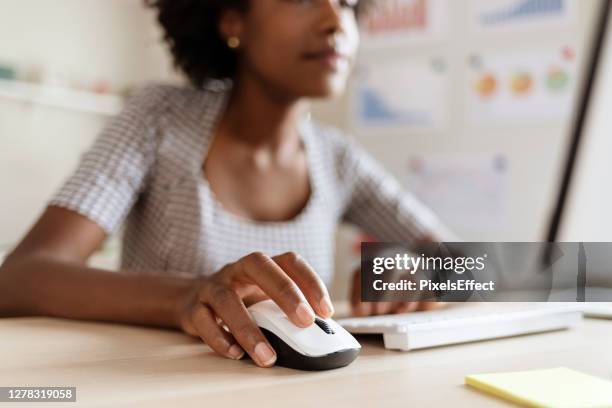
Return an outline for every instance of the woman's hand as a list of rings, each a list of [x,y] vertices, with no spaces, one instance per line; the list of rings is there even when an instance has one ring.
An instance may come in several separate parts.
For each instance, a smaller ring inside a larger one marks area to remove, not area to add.
[[[217,353],[230,359],[241,359],[246,350],[258,366],[265,367],[273,366],[277,355],[248,312],[246,307],[260,300],[271,298],[286,314],[293,323],[300,327],[307,327],[314,323],[315,314],[325,318],[332,317],[333,308],[327,289],[317,274],[299,255],[290,252],[272,258],[258,251],[227,265],[212,276],[201,278],[195,288],[184,295],[180,301],[179,310],[180,327],[188,334],[199,337]]]
[[[444,307],[444,303],[432,301],[393,302],[386,301],[380,302],[361,302],[361,271],[358,267],[353,274],[350,292],[351,313],[356,316],[363,317],[373,315],[392,314],[407,313],[417,311],[422,311],[435,310]]]

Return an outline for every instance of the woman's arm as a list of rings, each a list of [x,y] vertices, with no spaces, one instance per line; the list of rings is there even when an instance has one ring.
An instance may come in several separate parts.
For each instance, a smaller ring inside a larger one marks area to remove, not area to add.
[[[379,241],[398,243],[415,252],[420,252],[425,245],[436,242],[452,242],[457,240],[456,236],[425,206],[414,196],[400,185],[399,181],[361,147],[338,134],[335,138],[335,145],[340,177],[346,189],[346,200],[343,216],[343,221],[353,224]],[[437,304],[429,302],[361,302],[360,281],[360,269],[354,271],[351,290],[349,294],[353,314],[360,316],[374,314],[401,313],[435,308]]]
[[[271,257],[261,253],[249,254],[205,278],[186,278],[149,275],[129,275],[89,268],[84,263],[106,237],[105,231],[94,222],[70,210],[50,206],[33,228],[0,268],[0,317],[38,315],[178,328],[205,341],[216,352],[228,358],[239,359],[246,351],[260,367],[272,366],[277,358],[275,352],[248,313],[246,306],[253,301],[268,298],[274,300],[293,323],[300,327],[306,327],[314,323],[315,313],[328,319],[334,312],[326,287],[313,269],[297,254],[287,253]],[[229,332],[223,329],[220,321],[229,328]]]
[[[0,316],[31,315],[42,315],[173,327],[177,326],[174,309],[179,293],[194,285],[194,279],[173,278],[156,276],[152,270],[143,276],[117,273],[87,267],[86,261],[108,236],[119,228],[135,203],[148,188],[148,180],[154,168],[158,138],[156,120],[164,108],[165,91],[163,87],[151,86],[139,90],[130,98],[122,112],[108,122],[92,146],[85,152],[77,168],[51,200],[51,204],[24,239],[10,255],[0,270]]]
[[[56,207],[49,207],[24,239],[8,257],[0,269],[0,317],[34,315],[49,316],[179,328],[179,300],[195,286],[195,279],[149,275],[132,275],[90,268],[86,264],[87,260],[106,238],[105,231],[92,221],[72,211]]]

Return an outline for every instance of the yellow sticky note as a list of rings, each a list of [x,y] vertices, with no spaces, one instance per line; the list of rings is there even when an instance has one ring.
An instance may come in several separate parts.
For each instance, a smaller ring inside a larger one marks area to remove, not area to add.
[[[565,408],[576,407],[584,408],[589,407],[612,407],[612,382],[566,368],[547,369],[517,372],[469,375],[465,379],[466,384],[483,391],[525,406],[542,408],[555,407],[561,407]]]

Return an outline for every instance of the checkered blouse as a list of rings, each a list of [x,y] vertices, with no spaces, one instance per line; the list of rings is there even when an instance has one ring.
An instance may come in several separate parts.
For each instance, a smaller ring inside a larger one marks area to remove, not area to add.
[[[136,272],[212,274],[226,264],[254,251],[261,251],[272,256],[288,251],[300,253],[328,283],[332,279],[335,229],[340,221],[352,223],[381,240],[410,243],[427,233],[443,237],[448,233],[429,210],[425,208],[360,147],[346,139],[340,132],[305,119],[298,125],[307,153],[312,193],[306,206],[296,218],[283,222],[254,222],[229,213],[215,197],[203,174],[202,167],[216,122],[224,110],[231,87],[231,82],[212,81],[202,89],[186,88],[164,85],[149,85],[131,97],[125,109],[108,124],[92,147],[84,154],[77,169],[51,200],[50,205],[66,208],[86,216],[112,235],[125,222],[122,256],[122,270]]]

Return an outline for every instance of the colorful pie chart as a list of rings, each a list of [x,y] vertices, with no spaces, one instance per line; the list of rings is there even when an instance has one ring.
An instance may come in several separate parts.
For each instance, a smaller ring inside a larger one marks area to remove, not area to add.
[[[527,95],[532,91],[534,83],[532,75],[529,73],[524,71],[520,71],[515,73],[512,77],[510,87],[513,94],[517,96],[523,96]]]
[[[498,82],[495,76],[490,73],[484,74],[477,80],[475,85],[476,91],[482,98],[488,98],[492,97],[495,93],[498,87]]]

